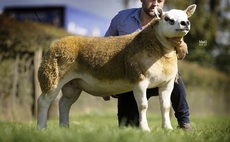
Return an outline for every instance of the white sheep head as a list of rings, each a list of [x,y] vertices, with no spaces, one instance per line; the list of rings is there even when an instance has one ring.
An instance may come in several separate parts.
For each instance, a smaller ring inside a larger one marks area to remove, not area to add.
[[[188,6],[186,10],[181,10],[173,9],[169,11],[165,12],[163,12],[163,9],[159,7],[155,7],[155,12],[158,19],[160,19],[159,22],[160,22],[159,24],[161,31],[163,35],[164,36],[168,38],[177,37],[182,37],[186,35],[189,32],[190,28],[190,23],[188,19],[188,18],[192,16],[195,11],[197,5],[193,4],[189,6]]]

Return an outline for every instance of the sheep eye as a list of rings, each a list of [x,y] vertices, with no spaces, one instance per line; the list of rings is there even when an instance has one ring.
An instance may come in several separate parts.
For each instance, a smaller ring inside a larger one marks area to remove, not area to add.
[[[174,25],[175,21],[171,19],[170,18],[169,23],[170,25]]]
[[[166,22],[170,20],[169,17],[165,17],[164,19]]]
[[[169,17],[166,16],[164,19],[167,23],[168,21],[170,25],[174,25],[175,21],[174,20],[169,18]]]

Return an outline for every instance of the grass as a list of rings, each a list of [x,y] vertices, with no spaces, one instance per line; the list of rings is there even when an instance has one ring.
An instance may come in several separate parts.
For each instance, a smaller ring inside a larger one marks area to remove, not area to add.
[[[194,130],[191,132],[187,132],[176,128],[177,125],[175,120],[171,121],[174,128],[174,131],[165,130],[161,129],[161,120],[160,116],[156,116],[148,115],[149,125],[152,130],[151,132],[144,132],[136,128],[118,128],[117,123],[116,116],[111,114],[103,113],[96,113],[92,114],[83,114],[76,116],[72,116],[70,121],[70,128],[59,128],[58,124],[58,120],[48,120],[48,128],[45,130],[36,130],[36,121],[26,122],[0,122],[0,142],[37,142],[35,141],[43,142],[69,142],[73,141],[80,142],[142,142],[156,141],[163,142],[205,142],[230,142],[230,121],[229,117],[192,117],[191,119]]]

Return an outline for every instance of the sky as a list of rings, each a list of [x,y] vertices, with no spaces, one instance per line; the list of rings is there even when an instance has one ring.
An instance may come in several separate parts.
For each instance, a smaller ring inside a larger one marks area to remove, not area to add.
[[[111,19],[113,17],[121,10],[125,8],[123,7],[122,3],[122,0],[0,0],[0,12],[4,10],[3,9],[4,7],[19,6],[38,6],[57,5],[61,5],[61,4],[65,5],[69,5],[71,6],[97,15],[100,16]],[[138,0],[133,0],[130,5],[130,7],[140,7],[141,2]]]

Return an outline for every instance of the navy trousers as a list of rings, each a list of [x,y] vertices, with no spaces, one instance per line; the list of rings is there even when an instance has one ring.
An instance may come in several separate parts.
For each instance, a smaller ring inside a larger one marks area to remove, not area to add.
[[[139,126],[139,115],[137,105],[132,91],[123,94],[119,94],[118,97],[118,120],[119,126],[129,126],[127,125],[135,126]],[[188,123],[190,122],[189,117],[189,108],[186,99],[186,94],[185,87],[180,75],[179,76],[178,81],[179,82],[174,84],[174,88],[172,92],[171,97],[172,106],[175,112],[175,116],[177,119],[178,123]],[[158,96],[158,88],[154,88],[152,89],[148,89],[147,92],[147,97],[148,99],[153,96]]]

